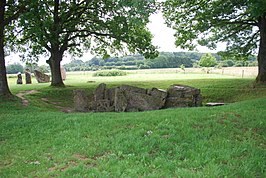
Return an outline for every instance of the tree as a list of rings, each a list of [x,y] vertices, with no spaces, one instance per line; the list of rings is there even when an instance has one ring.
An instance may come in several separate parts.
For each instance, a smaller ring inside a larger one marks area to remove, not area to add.
[[[14,38],[12,31],[14,29],[14,25],[11,23],[18,18],[21,13],[25,12],[25,5],[22,3],[27,3],[26,1],[20,2],[22,1],[14,0],[1,0],[0,3],[0,97],[8,97],[12,96],[12,95],[9,89],[7,80],[5,62],[5,49],[4,48],[7,44],[9,42]]]
[[[199,62],[199,65],[202,67],[214,67],[217,63],[216,58],[209,53],[205,53],[207,54],[204,54],[201,58]]]
[[[176,40],[175,44],[184,48],[188,48],[193,49],[198,44],[207,46],[214,49],[216,46],[217,42],[227,42],[227,54],[236,54],[240,56],[247,56],[253,52],[258,48],[258,74],[256,80],[258,82],[266,82],[266,0],[238,0],[234,1],[230,0],[217,0],[213,1],[205,0],[196,1],[192,0],[191,1],[177,0],[167,0],[164,4],[164,15],[168,25],[176,30],[176,35],[175,33]]]
[[[182,64],[180,66],[181,71],[182,69],[185,74],[185,66],[186,65]]]
[[[23,70],[23,66],[19,63],[13,63],[15,64],[8,65],[6,68],[6,72],[9,74],[15,74],[19,72],[21,72],[22,74]]]
[[[83,1],[75,0],[71,1],[65,0],[36,0],[31,5],[34,9],[22,17],[20,23],[24,28],[23,31],[24,33],[21,42],[25,42],[29,39],[27,51],[31,50],[31,55],[35,57],[40,54],[46,53],[50,56],[47,62],[51,69],[52,79],[51,86],[64,86],[60,72],[60,64],[64,56],[65,52],[80,56],[84,50],[90,50],[107,58],[109,53],[121,52],[123,51],[138,52],[148,57],[155,57],[157,54],[156,49],[151,43],[152,34],[147,30],[146,25],[149,21],[149,17],[157,8],[155,0],[137,0],[133,1],[125,0],[100,0]]]

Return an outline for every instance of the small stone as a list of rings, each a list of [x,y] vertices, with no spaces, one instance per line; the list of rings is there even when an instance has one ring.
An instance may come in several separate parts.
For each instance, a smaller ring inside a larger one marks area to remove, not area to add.
[[[17,84],[23,84],[22,77],[21,73],[19,72],[17,75]]]
[[[212,106],[210,107],[217,106],[221,106],[226,104],[224,103],[214,102],[213,102],[206,103],[206,106]]]

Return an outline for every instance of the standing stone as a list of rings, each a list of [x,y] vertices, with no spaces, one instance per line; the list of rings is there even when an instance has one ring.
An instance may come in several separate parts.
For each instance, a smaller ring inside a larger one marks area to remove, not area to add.
[[[50,76],[47,75],[37,70],[34,70],[34,74],[38,83],[46,83],[50,82]]]
[[[32,83],[31,78],[31,74],[29,69],[26,69],[25,73],[26,83],[27,84],[31,84]]]
[[[17,75],[17,84],[23,84],[22,77],[21,73],[19,72]]]
[[[94,93],[94,101],[101,100],[105,99],[106,94],[107,96],[106,91],[106,84],[102,83],[100,84],[99,85],[96,89]]]
[[[107,89],[106,92],[107,96],[105,98],[109,100],[110,100],[110,105],[114,105],[115,97],[115,92],[116,88],[109,88],[111,89]]]
[[[66,80],[66,72],[65,68],[61,67],[60,66],[62,80]]]
[[[88,111],[89,107],[88,105],[89,105],[88,101],[88,97],[85,90],[79,89],[80,90],[75,90],[73,91],[74,97],[74,106],[75,110],[80,112],[84,112]]]
[[[116,112],[125,112],[125,111],[127,107],[127,99],[124,94],[123,92],[124,91],[118,88],[116,88],[115,91],[114,103],[114,107]]]

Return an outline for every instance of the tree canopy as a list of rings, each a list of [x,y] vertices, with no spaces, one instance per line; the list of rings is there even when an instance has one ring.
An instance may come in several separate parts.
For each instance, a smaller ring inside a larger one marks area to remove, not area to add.
[[[214,67],[217,63],[217,62],[216,58],[209,53],[204,54],[202,57],[201,57],[199,61],[199,65],[203,67]]]
[[[14,0],[1,0],[0,3],[0,97],[10,97],[11,93],[8,86],[6,74],[5,59],[5,57],[9,48],[7,46],[11,47],[12,49],[12,43],[15,37],[13,31],[15,27],[14,22],[14,20],[17,20],[20,15],[25,12],[26,12],[26,6],[30,3],[26,0],[22,1]]]
[[[132,52],[137,52],[148,57],[155,57],[157,54],[156,48],[151,43],[152,36],[145,25],[149,22],[149,15],[155,12],[157,8],[155,0],[138,0],[134,1],[124,0],[105,0],[101,1],[95,0],[88,1],[46,0],[38,0],[31,3],[32,10],[21,18],[20,24],[23,28],[23,37],[21,42],[27,42],[29,49],[23,51],[30,51],[30,54],[35,57],[40,54],[46,53],[51,57],[46,61],[50,66],[52,74],[52,85],[58,86],[63,85],[60,73],[60,63],[63,58],[64,53],[67,51],[73,55],[82,55],[83,50],[88,50],[106,57],[111,53],[127,51]]]
[[[168,25],[169,26],[176,30],[175,36],[176,40],[175,44],[183,48],[193,49],[197,45],[204,45],[215,50],[218,42],[226,42],[227,46],[227,55],[231,54],[241,56],[247,56],[259,48],[258,56],[259,72],[257,78],[257,82],[266,82],[266,0],[238,0],[234,1],[228,0],[192,0],[188,1],[180,0],[166,0],[163,7],[164,15]]]

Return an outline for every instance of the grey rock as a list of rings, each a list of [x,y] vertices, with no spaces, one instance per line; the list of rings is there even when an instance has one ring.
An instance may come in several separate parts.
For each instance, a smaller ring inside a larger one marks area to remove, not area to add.
[[[127,107],[127,99],[124,94],[124,91],[119,88],[116,88],[115,90],[114,103],[114,107],[116,112],[125,112],[125,111]]]
[[[110,101],[111,100],[104,99],[103,100],[99,100],[92,102],[92,106],[93,110],[91,111],[100,112],[110,112],[115,111],[114,106],[111,106]]]
[[[50,82],[50,76],[47,75],[37,70],[34,70],[34,74],[38,83],[46,83]]]
[[[31,84],[32,83],[31,78],[31,74],[29,70],[26,70],[25,74],[26,84]]]
[[[168,94],[164,108],[183,107],[190,107],[201,106],[202,104],[202,98],[200,94],[200,90],[196,88],[188,86],[182,85],[173,85],[169,87],[167,91]]]
[[[75,110],[81,112],[85,112],[89,110],[89,108],[88,97],[85,90],[79,89],[78,90],[74,90],[73,92],[74,98],[74,106]]]
[[[138,110],[139,111],[153,110],[157,110],[160,109],[160,102],[156,101],[156,97],[155,99],[153,96],[141,93],[138,93],[125,91],[125,96],[127,100],[128,105],[127,103],[126,111]]]
[[[115,92],[116,88],[109,88],[111,89],[107,89],[105,93],[106,94],[105,98],[109,100],[110,100],[110,104],[113,105],[114,105],[115,97]]]
[[[62,80],[66,80],[66,72],[65,68],[61,67],[60,68]]]
[[[164,108],[168,108],[183,107],[189,107],[193,106],[193,100],[189,98],[172,97],[171,97],[168,97],[166,100],[164,107]]]
[[[106,84],[101,83],[96,89],[92,97],[88,98],[82,91],[77,92],[74,96],[76,110],[83,111],[106,112],[114,112],[112,111],[121,112],[132,112],[152,110],[156,110],[164,108],[183,107],[201,106],[202,100],[199,89],[187,86],[181,85],[173,85],[169,87],[167,91],[155,88],[149,89],[145,89],[127,85],[124,85],[114,88],[107,89]],[[79,98],[83,96],[83,100]]]
[[[133,86],[126,85],[122,85],[118,87],[121,91],[133,92],[138,93],[146,94],[147,93],[147,89],[145,89]]]
[[[23,84],[22,77],[21,73],[20,72],[17,76],[17,84]]]
[[[101,100],[105,99],[106,93],[106,84],[102,83],[100,84],[99,85],[96,89],[94,93],[94,101]]]
[[[151,96],[152,96],[154,104],[158,106],[159,108],[159,109],[163,107],[165,103],[167,95],[167,92],[164,90],[159,89],[155,88],[151,88],[153,89],[147,91],[147,94]]]

